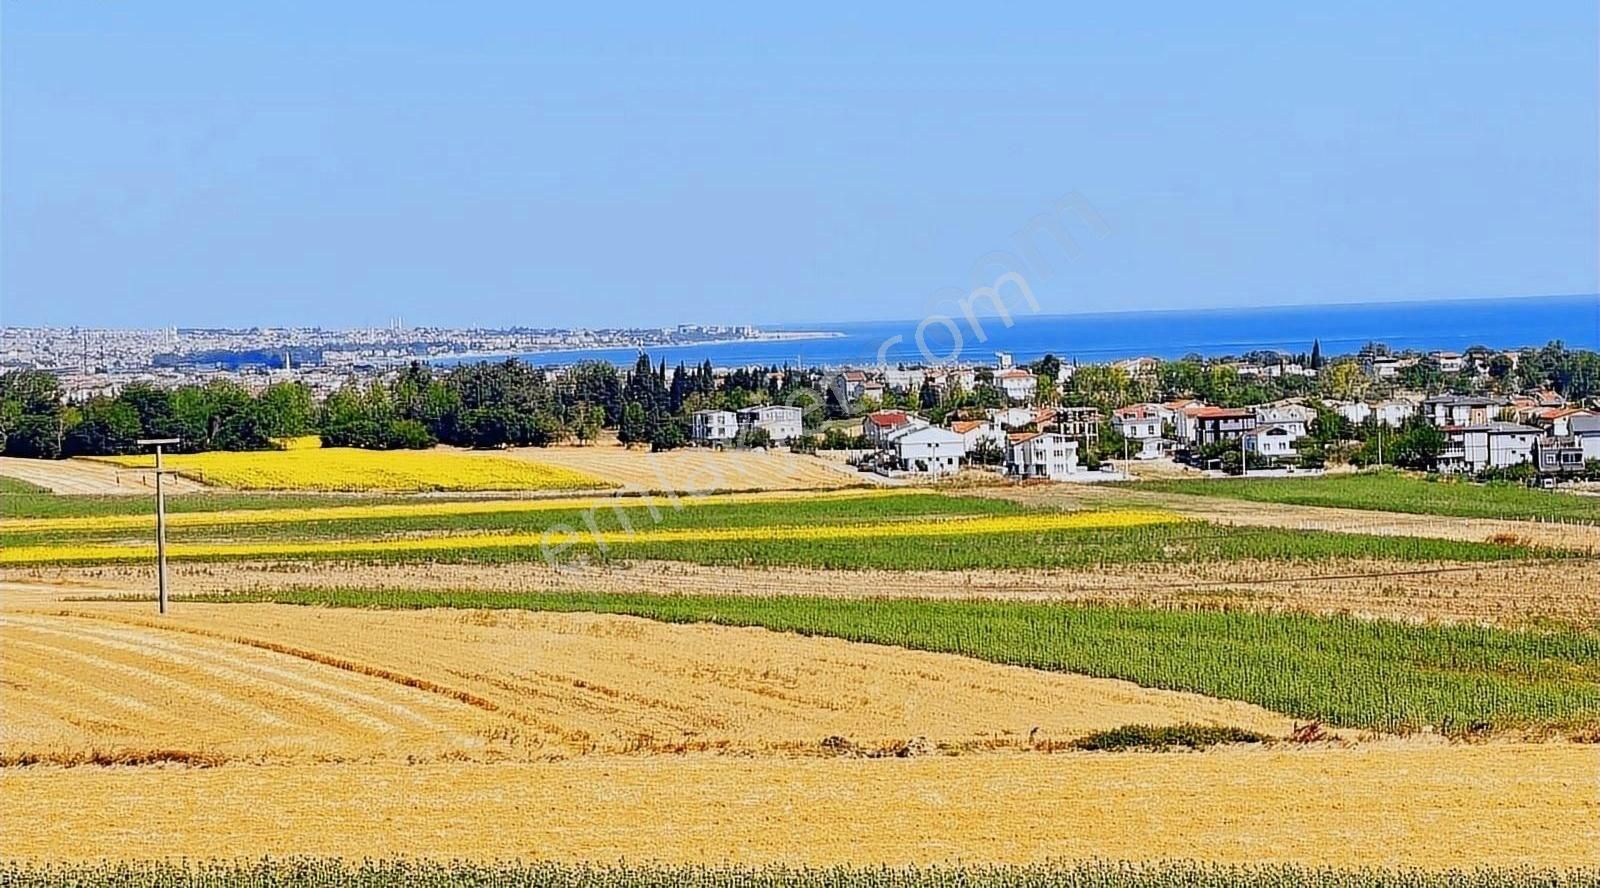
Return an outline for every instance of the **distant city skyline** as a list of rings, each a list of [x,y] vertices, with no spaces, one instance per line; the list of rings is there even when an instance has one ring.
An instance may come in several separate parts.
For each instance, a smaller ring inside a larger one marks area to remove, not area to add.
[[[1558,0],[1531,11],[1492,4],[1358,4],[1325,10],[1252,3],[1146,10],[1031,3],[998,17],[903,6],[809,8],[802,18],[767,9],[606,11],[488,3],[465,12],[397,3],[377,15],[356,6],[5,4],[0,37],[0,324],[105,327],[385,326],[601,328],[842,323],[917,318],[1020,263],[1044,315],[1576,294],[1600,292],[1600,93],[1594,73],[1600,17],[1592,3]],[[1040,219],[1060,221],[1070,252]],[[1057,211],[1070,194],[1082,212]]]

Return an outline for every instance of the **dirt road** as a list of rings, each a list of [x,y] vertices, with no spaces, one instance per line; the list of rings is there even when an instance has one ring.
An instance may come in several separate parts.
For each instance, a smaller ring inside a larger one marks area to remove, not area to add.
[[[39,460],[0,456],[0,475],[35,484],[60,494],[154,495],[154,481],[152,472],[118,467],[105,463],[77,459],[55,460]],[[169,475],[163,484],[169,493],[183,493],[212,489],[186,478]]]

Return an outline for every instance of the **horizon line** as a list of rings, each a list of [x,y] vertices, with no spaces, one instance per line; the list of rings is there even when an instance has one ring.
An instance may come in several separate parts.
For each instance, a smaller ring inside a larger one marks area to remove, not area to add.
[[[1600,310],[1600,292],[1448,297],[1281,303],[1258,305],[1219,305],[1182,308],[1136,308],[1071,312],[1012,314],[1013,320],[1136,315],[1157,315],[1268,311],[1291,309],[1368,307],[1570,299],[1593,299]],[[489,330],[529,329],[570,331],[583,330],[648,330],[669,329],[682,325],[769,328],[779,332],[838,332],[826,329],[826,324],[855,325],[895,323],[915,323],[915,319],[890,317],[847,321],[775,321],[759,322],[681,321],[671,324],[637,324],[633,326],[535,326],[523,323],[491,327],[480,323],[448,325],[432,324],[403,326],[398,329]],[[237,325],[173,324],[145,327],[97,327],[80,324],[0,324],[0,329],[78,329],[88,331],[150,331],[170,329],[239,330],[262,329],[377,330],[390,329],[389,324],[362,324],[332,327],[322,323],[298,324],[250,323]],[[1003,317],[997,312],[978,311],[976,316],[987,319]],[[924,317],[943,313],[930,310]],[[775,330],[800,327],[804,330]]]

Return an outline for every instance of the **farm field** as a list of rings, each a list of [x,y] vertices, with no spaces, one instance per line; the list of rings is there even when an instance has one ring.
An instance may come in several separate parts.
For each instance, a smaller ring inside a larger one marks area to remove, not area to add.
[[[175,496],[169,529],[176,600],[161,618],[150,605],[150,517],[118,497],[61,497],[10,488],[0,535],[0,800],[10,812],[0,836],[16,860],[86,861],[170,853],[210,859],[220,823],[244,860],[275,854],[608,862],[905,866],[975,861],[1058,868],[1099,860],[1397,867],[1596,865],[1594,825],[1600,726],[1600,634],[1592,624],[1594,556],[1522,537],[1471,539],[1208,523],[1191,503],[1300,508],[1128,491],[1083,494],[868,488],[651,499],[430,497],[215,493]],[[1263,738],[1200,750],[1087,751],[1096,737],[1195,727]],[[556,564],[545,563],[540,538],[559,525],[577,534]]]
[[[233,859],[291,855],[496,860],[530,856],[556,861],[896,866],[974,861],[1027,864],[1088,859],[1149,860],[1193,858],[1228,864],[1292,863],[1344,867],[1595,867],[1600,832],[1593,778],[1600,755],[1595,746],[1540,744],[1450,745],[1436,742],[1394,741],[1350,748],[1220,749],[1200,753],[1010,754],[899,759],[674,757],[590,757],[550,763],[353,763],[320,767],[238,764],[209,768],[28,768],[6,775],[0,790],[10,816],[0,821],[0,838],[12,859],[92,862],[112,848],[121,859],[214,858],[222,828]]]
[[[861,473],[843,464],[812,456],[794,454],[782,448],[764,451],[691,448],[657,452],[626,448],[613,442],[585,447],[520,448],[502,452],[506,458],[523,459],[597,476],[630,491],[693,494],[727,491],[828,489],[850,486],[882,486],[889,480],[871,473]]]
[[[160,619],[144,603],[63,601],[53,591],[6,587],[1,618],[7,755],[57,761],[0,771],[1,839],[15,860],[97,860],[111,847],[123,858],[214,855],[217,823],[228,823],[230,852],[246,859],[275,854],[456,857],[485,861],[537,852],[543,860],[908,865],[974,860],[1021,864],[1088,858],[1362,866],[1592,865],[1599,800],[1591,790],[1600,747],[1587,743],[1374,738],[1221,747],[1202,752],[1072,752],[1060,742],[1129,722],[1226,724],[1284,737],[1295,720],[1249,704],[965,657],[786,632],[600,614],[495,609],[403,610],[182,602]],[[1480,636],[1516,656],[1507,633]]]
[[[1085,568],[937,570],[843,570],[634,561],[551,566],[541,562],[524,562],[514,572],[494,563],[370,563],[299,561],[178,562],[169,568],[178,588],[191,592],[271,592],[326,589],[336,569],[338,582],[354,588],[398,591],[432,588],[471,592],[654,592],[687,595],[803,595],[848,598],[981,599],[1007,601],[1047,601],[1157,608],[1213,608],[1382,618],[1407,622],[1462,623],[1508,627],[1557,623],[1600,630],[1600,561],[1526,559],[1498,562],[1398,562],[1393,560],[1332,558],[1312,563],[1253,559],[1225,562],[1103,564]],[[147,564],[83,566],[40,565],[5,569],[5,576],[75,595],[146,594],[155,587],[154,570]]]
[[[1515,539],[1536,545],[1600,554],[1600,526],[1582,523],[1556,523],[1509,518],[1474,518],[1352,508],[1253,501],[1210,495],[1158,491],[1139,484],[1107,484],[1099,485],[1054,485],[990,489],[972,492],[1030,505],[1057,508],[1159,508],[1220,525],[1402,536],[1483,542],[1499,539]]]
[[[1171,563],[1268,559],[1303,561],[1364,557],[1412,561],[1491,561],[1572,555],[1513,542],[1480,543],[1440,539],[1220,527],[1149,508],[1061,510],[1020,506],[1001,499],[906,491],[817,496],[804,501],[714,500],[674,509],[657,500],[582,501],[565,510],[555,506],[439,504],[428,507],[306,510],[296,523],[283,511],[245,515],[235,524],[215,524],[198,514],[175,517],[167,555],[177,561],[275,558],[389,561],[580,561],[636,559],[837,569],[952,569],[1073,567],[1150,562]],[[149,561],[154,551],[147,533],[132,534],[137,518],[102,521],[64,518],[15,520],[1,529],[0,565]]]
[[[1565,630],[1501,630],[1472,626],[1434,627],[1301,615],[1138,609],[1014,602],[693,596],[468,593],[329,589],[212,596],[203,600],[390,609],[446,608],[634,615],[665,622],[750,627],[944,653],[1010,665],[1131,681],[1141,686],[1192,692],[1255,704],[1298,718],[1343,727],[1395,732],[1489,733],[1511,730],[1600,732],[1600,633]]]
[[[340,610],[249,604],[185,603],[160,620],[128,603],[72,603],[37,609],[10,604],[0,617],[0,641],[7,649],[0,697],[9,716],[0,728],[0,761],[142,760],[163,755],[211,761],[317,760],[549,759],[585,755],[701,751],[818,755],[830,736],[871,751],[924,743],[929,751],[990,750],[1059,743],[1126,724],[1218,724],[1286,737],[1292,720],[1254,706],[1091,677],[1026,669],[967,658],[747,628],[693,625],[583,612]],[[92,693],[106,673],[118,676],[115,693]],[[8,600],[33,597],[13,587]]]
[[[349,448],[291,448],[286,450],[176,454],[166,456],[163,464],[183,477],[202,484],[249,491],[411,492],[436,491],[597,490],[613,485],[589,474],[565,467],[445,449],[378,451]],[[99,461],[126,468],[151,468],[154,464],[154,455],[95,457]]]
[[[1374,472],[1334,474],[1307,478],[1184,479],[1141,481],[1132,486],[1142,490],[1273,503],[1473,518],[1564,521],[1600,524],[1600,497],[1538,490],[1511,483],[1480,484],[1453,480],[1433,480],[1413,474],[1387,470]]]
[[[751,888],[841,888],[885,884],[906,888],[944,888],[955,885],[986,888],[1163,888],[1182,885],[1252,888],[1316,885],[1359,888],[1592,888],[1600,873],[1590,868],[1477,867],[1467,870],[1334,869],[1293,864],[1213,864],[1191,861],[1091,861],[1012,865],[996,864],[913,865],[890,869],[849,865],[827,866],[696,864],[683,865],[449,861],[398,859],[350,861],[338,858],[194,863],[153,862],[132,866],[101,863],[18,865],[0,871],[0,879],[19,888],[65,882],[88,885],[113,880],[124,888],[223,883],[275,885],[290,888],[360,888],[398,884],[435,885],[536,885],[551,888],[638,888],[663,885],[712,888],[735,885]]]

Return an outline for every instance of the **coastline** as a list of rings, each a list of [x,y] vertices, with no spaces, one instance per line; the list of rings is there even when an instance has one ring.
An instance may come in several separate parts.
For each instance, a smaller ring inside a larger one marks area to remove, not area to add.
[[[514,351],[502,350],[454,352],[448,354],[417,356],[411,359],[432,363],[438,361],[463,361],[521,357],[532,355],[547,355],[626,350],[649,351],[762,343],[821,340],[843,338],[849,334],[838,331],[769,331],[750,336],[727,339],[716,339],[666,343],[565,346]]]

